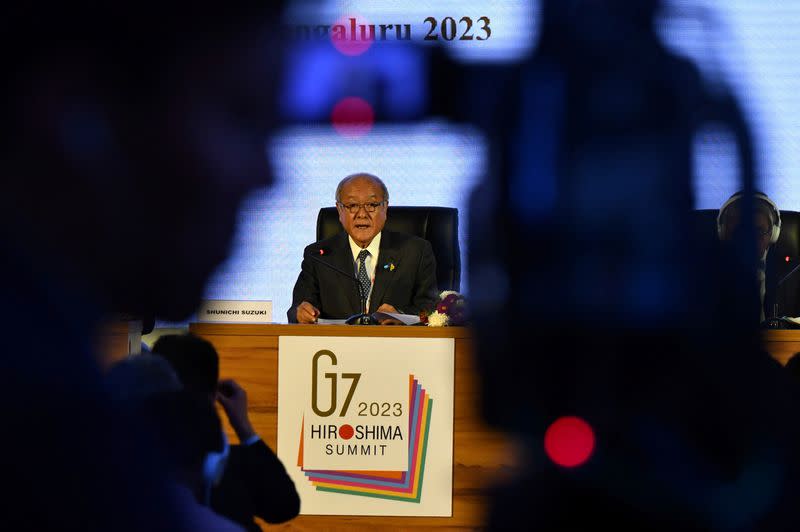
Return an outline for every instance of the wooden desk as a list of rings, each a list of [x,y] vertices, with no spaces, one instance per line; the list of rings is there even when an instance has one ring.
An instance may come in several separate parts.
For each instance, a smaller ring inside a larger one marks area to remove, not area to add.
[[[397,517],[300,516],[281,527],[291,530],[429,529],[478,528],[484,525],[487,507],[486,490],[495,482],[507,478],[513,473],[517,458],[511,441],[502,434],[488,428],[478,415],[479,383],[468,330],[464,328],[330,326],[322,325],[263,325],[191,324],[190,331],[209,340],[219,352],[221,377],[236,379],[247,390],[252,423],[256,430],[274,450],[277,442],[277,404],[278,336],[337,336],[455,338],[453,515],[449,518]],[[229,436],[235,440],[234,432],[226,425]]]
[[[98,357],[97,361],[100,367],[104,371],[130,354],[140,352],[142,322],[138,320],[110,320],[99,327],[94,339],[95,351]]]
[[[796,353],[800,353],[800,330],[769,330],[764,332],[764,345],[766,350],[778,361],[784,365]]]

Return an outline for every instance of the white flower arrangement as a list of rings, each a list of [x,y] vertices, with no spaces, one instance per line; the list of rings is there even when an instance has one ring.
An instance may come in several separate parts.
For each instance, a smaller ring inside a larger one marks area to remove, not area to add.
[[[466,302],[464,296],[456,291],[446,290],[439,293],[439,299],[434,310],[429,314],[424,310],[420,315],[421,321],[429,326],[435,327],[454,326],[460,326],[464,325],[467,319],[467,313]]]
[[[443,327],[448,325],[449,321],[449,316],[444,313],[440,313],[437,311],[435,311],[428,316],[428,320],[427,325],[433,327]]]

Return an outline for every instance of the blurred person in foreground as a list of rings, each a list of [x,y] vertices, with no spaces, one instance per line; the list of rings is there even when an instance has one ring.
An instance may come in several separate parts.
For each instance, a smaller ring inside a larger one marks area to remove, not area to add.
[[[244,531],[242,527],[212,509],[210,503],[210,494],[223,476],[230,458],[230,450],[216,411],[202,396],[183,390],[184,391],[158,393],[142,398],[133,409],[144,419],[145,425],[155,436],[155,451],[163,454],[166,466],[165,471],[177,487],[177,496],[182,506],[191,509],[187,514],[199,529],[218,531]]]
[[[161,471],[171,480],[173,495],[179,502],[186,520],[193,522],[192,527],[200,529],[242,531],[241,527],[213,512],[209,507],[211,490],[218,485],[229,459],[229,447],[216,412],[203,396],[185,390],[172,366],[164,358],[150,354],[130,356],[112,365],[105,375],[104,382],[113,406],[120,415],[131,414],[141,422],[142,442],[151,446],[146,448],[161,462]]]
[[[250,192],[271,182],[263,144],[273,127],[275,84],[280,77],[281,43],[274,40],[282,3],[228,3],[223,10],[217,6],[168,4],[154,10],[145,5],[74,3],[48,6],[20,5],[6,7],[0,19],[4,76],[1,103],[3,192],[0,196],[0,271],[6,281],[0,289],[0,320],[15,334],[7,340],[0,364],[9,398],[0,412],[7,435],[0,448],[8,490],[0,502],[0,522],[8,530],[198,530],[161,468],[136,429],[140,424],[111,409],[91,347],[99,323],[116,313],[142,315],[151,312],[166,320],[183,320],[196,308],[208,277],[227,255],[239,202]]]
[[[162,358],[149,353],[145,353],[137,355],[131,355],[113,364],[107,371],[104,377],[104,385],[110,399],[118,405],[125,408],[157,393],[181,391],[183,386],[177,374],[170,364]]]
[[[233,379],[219,380],[219,356],[211,343],[192,334],[162,336],[152,345],[153,356],[162,357],[172,366],[186,390],[207,398],[210,404],[217,402],[221,405],[240,442],[230,446],[230,456],[223,476],[211,492],[210,505],[214,511],[235,521],[249,530],[256,532],[261,529],[254,521],[254,517],[258,517],[269,523],[279,523],[287,521],[298,515],[300,508],[300,500],[293,482],[279,459],[255,431],[248,415],[248,404],[246,391]]]
[[[748,230],[738,239],[728,284],[721,281],[722,249],[703,249],[690,225],[692,149],[697,130],[708,122],[724,123],[736,137],[747,209],[752,208],[753,168],[749,132],[735,101],[722,83],[712,95],[695,64],[666,48],[654,27],[663,4],[656,0],[544,0],[537,51],[519,67],[514,80],[496,98],[498,123],[487,128],[492,150],[491,175],[472,193],[469,256],[471,296],[485,419],[511,433],[526,451],[526,462],[514,482],[496,491],[488,527],[503,531],[524,522],[530,530],[585,530],[609,526],[617,530],[788,530],[800,527],[793,503],[798,493],[797,427],[789,421],[796,399],[776,365],[761,353],[756,319],[752,319],[757,294],[753,280],[756,261]],[[577,416],[586,422],[590,450],[570,465],[561,465],[554,449],[568,452],[579,438],[567,432],[552,447],[544,444],[554,421]],[[531,260],[530,250],[543,250]]]

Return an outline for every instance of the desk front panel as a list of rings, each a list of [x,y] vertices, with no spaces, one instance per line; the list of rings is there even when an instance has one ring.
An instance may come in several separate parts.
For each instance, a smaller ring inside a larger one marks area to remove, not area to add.
[[[800,352],[800,330],[769,330],[764,332],[763,336],[765,349],[769,352],[771,356],[784,365],[795,354]]]
[[[317,516],[300,516],[281,527],[295,530],[387,528],[417,528],[421,529],[480,528],[485,522],[487,507],[487,491],[494,483],[509,478],[514,471],[517,460],[512,441],[502,434],[487,427],[479,415],[479,382],[468,330],[464,328],[330,326],[310,325],[265,325],[191,324],[190,331],[211,341],[220,354],[220,377],[236,379],[248,393],[250,416],[255,429],[274,450],[277,443],[277,414],[278,336],[398,337],[455,338],[454,455],[453,488],[453,516],[448,518]],[[226,422],[227,433],[235,442],[235,435]]]

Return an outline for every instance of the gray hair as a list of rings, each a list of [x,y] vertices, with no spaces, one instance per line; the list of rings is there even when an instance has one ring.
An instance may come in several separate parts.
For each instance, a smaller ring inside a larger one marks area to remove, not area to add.
[[[753,208],[757,212],[763,213],[769,221],[771,227],[776,225],[777,221],[773,207],[765,200],[755,195]],[[741,198],[737,198],[732,202],[728,204],[720,216],[719,225],[723,227],[727,226],[730,212],[735,211],[741,208],[740,201]]]
[[[383,196],[383,201],[388,202],[389,198],[389,194],[388,189],[382,180],[377,176],[367,173],[355,173],[347,176],[340,181],[336,189],[335,196],[335,201],[341,203],[341,191],[344,185],[357,178],[366,178],[371,180],[381,188]]]

